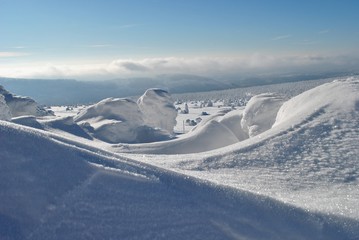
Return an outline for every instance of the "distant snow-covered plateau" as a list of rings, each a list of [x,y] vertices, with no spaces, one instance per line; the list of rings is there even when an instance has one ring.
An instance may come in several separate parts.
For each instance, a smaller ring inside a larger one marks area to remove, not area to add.
[[[359,238],[359,76],[243,88],[213,92],[170,95],[166,90],[150,88],[140,98],[106,98],[92,105],[40,106],[31,98],[17,96],[0,87],[0,239],[354,239]]]

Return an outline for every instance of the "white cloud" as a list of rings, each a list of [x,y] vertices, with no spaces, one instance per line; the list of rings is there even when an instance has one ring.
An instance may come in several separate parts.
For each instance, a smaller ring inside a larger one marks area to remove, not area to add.
[[[103,80],[116,78],[133,77],[150,77],[163,74],[190,74],[217,78],[236,77],[261,76],[269,74],[298,73],[303,74],[320,73],[335,71],[359,71],[359,58],[355,56],[345,55],[322,55],[318,54],[304,55],[274,55],[255,53],[255,54],[232,57],[224,57],[220,58],[212,57],[185,58],[173,57],[135,59],[118,59],[111,62],[96,64],[35,64],[28,66],[0,66],[0,76],[8,77],[31,78],[67,78],[85,80]]]

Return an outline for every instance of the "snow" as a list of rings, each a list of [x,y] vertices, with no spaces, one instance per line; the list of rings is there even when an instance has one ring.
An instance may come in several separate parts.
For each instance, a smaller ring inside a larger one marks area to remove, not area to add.
[[[160,141],[169,139],[173,132],[173,128],[176,123],[177,112],[173,106],[173,102],[168,92],[160,89],[149,89],[139,99],[137,103],[131,99],[121,98],[108,98],[103,100],[98,103],[83,109],[74,117],[74,121],[80,125],[86,127],[89,134],[98,139],[110,143],[136,143]]]
[[[174,106],[174,102],[168,92],[164,90],[160,89],[148,89],[137,101],[138,106],[143,115],[143,118],[146,125],[155,128],[159,128],[163,130],[168,132],[169,134],[173,134],[173,130],[176,123],[177,111]]]
[[[231,239],[235,238],[258,239],[281,239],[289,237],[300,239],[354,239],[359,230],[356,221],[315,213],[308,213],[302,210],[279,202],[272,199],[225,187],[215,185],[138,162],[115,156],[106,156],[53,140],[44,132],[0,121],[0,160],[1,195],[0,199],[1,215],[0,235],[2,239],[144,239]]]
[[[11,119],[11,115],[8,105],[6,103],[3,95],[0,95],[0,120],[9,120]]]
[[[10,110],[12,118],[13,117],[15,117],[27,115],[40,116],[50,115],[51,114],[44,109],[38,106],[38,105],[35,100],[34,100],[29,97],[17,96],[10,93],[1,86],[0,87],[0,96],[4,96],[6,103],[8,106]]]
[[[252,97],[247,104],[243,112],[243,116],[241,120],[241,125],[244,132],[248,134],[249,137],[253,137],[271,128],[276,119],[277,113],[284,101],[283,97],[277,94],[271,93],[264,93]]]
[[[175,139],[161,142],[134,144],[117,143],[113,144],[94,137],[97,130],[103,126],[133,122],[147,128],[142,137],[149,136],[155,128],[146,126],[143,114],[135,101],[111,98],[86,108],[74,117],[70,115],[51,119],[26,116],[12,119],[13,123],[0,120],[0,239],[341,239],[356,239],[359,235],[359,164],[359,77],[350,77],[324,84],[294,96],[276,93],[280,86],[266,86],[266,94],[254,95],[245,107],[238,107],[234,110],[219,108],[219,101],[212,100],[214,106],[202,108],[188,102],[189,114],[179,114],[176,120],[188,118],[195,119],[204,111],[208,112],[197,126],[189,128]]]
[[[81,125],[87,123],[93,130],[93,135],[100,140],[112,143],[121,142],[136,142],[137,136],[137,128],[144,125],[142,115],[136,103],[129,99],[111,98],[107,98],[94,105],[88,107],[81,111],[73,120]]]
[[[168,161],[169,156],[155,157],[148,155],[144,158],[135,155],[131,157],[165,168],[203,179],[209,179],[219,184],[223,184],[272,197],[281,201],[301,207],[310,211],[316,211],[359,219],[359,190],[358,185],[359,175],[358,160],[359,150],[358,146],[359,128],[359,87],[359,78],[350,78],[325,84],[303,93],[285,102],[279,111],[273,128],[256,136],[221,149],[200,154],[181,156],[171,156],[171,161]]]

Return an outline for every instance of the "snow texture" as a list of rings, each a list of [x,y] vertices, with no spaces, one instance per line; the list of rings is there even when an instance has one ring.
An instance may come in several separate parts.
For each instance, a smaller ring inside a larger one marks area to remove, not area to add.
[[[147,144],[111,144],[80,137],[72,138],[62,133],[74,131],[73,126],[101,127],[112,121],[125,123],[137,117],[128,114],[137,104],[128,100],[107,99],[86,109],[74,118],[61,118],[57,120],[38,120],[28,117],[14,119],[30,125],[40,123],[44,130],[0,120],[0,239],[213,239],[331,239],[356,240],[359,235],[359,163],[359,77],[342,79],[313,88],[286,101],[271,94],[254,98],[246,108],[212,115],[192,131],[174,140]],[[242,128],[242,119],[259,129],[269,129],[251,137]],[[164,155],[162,154],[178,152],[195,154]],[[216,149],[205,149],[217,147],[221,144],[229,146]],[[162,155],[152,155],[146,153],[158,153]],[[126,151],[132,154],[119,153]],[[262,116],[268,116],[268,121]]]
[[[137,128],[145,125],[142,116],[142,114],[135,102],[129,99],[113,98],[107,98],[94,105],[90,106],[83,110],[74,118],[75,122],[81,123],[88,122],[93,129],[93,135],[100,140],[112,143],[125,142],[136,142],[137,136]]]
[[[247,133],[249,137],[253,137],[271,128],[275,121],[277,113],[284,101],[283,97],[277,94],[269,93],[263,93],[265,94],[260,94],[252,97],[247,104],[244,110],[242,119],[241,120],[241,124],[243,131]]]
[[[38,106],[38,105],[35,100],[32,99],[28,97],[18,96],[12,94],[6,90],[1,86],[0,87],[0,95],[3,95],[8,106],[10,110],[12,118],[13,117],[23,116],[25,115],[42,116],[49,115],[49,113],[44,109]]]
[[[211,184],[183,175],[119,157],[107,157],[99,152],[95,153],[81,148],[55,141],[43,132],[0,121],[0,186],[0,239],[7,239],[145,239],[330,239],[355,239],[359,229],[356,221],[317,213],[310,213],[265,197]]]
[[[168,132],[169,134],[173,134],[173,130],[176,123],[177,111],[174,106],[174,102],[168,92],[164,90],[160,89],[149,89],[138,99],[137,103],[140,110],[142,112],[145,123],[147,125],[154,128],[159,128],[163,130]]]
[[[160,141],[169,139],[169,133],[158,128],[148,126],[144,120],[144,115],[135,101],[129,99],[117,98],[107,98],[94,105],[88,107],[81,111],[78,115],[74,117],[74,121],[85,127],[92,136],[100,140],[110,143],[132,143]],[[147,115],[152,115],[149,110],[155,111],[160,109],[157,107],[153,107],[145,110]],[[167,122],[159,117],[157,123]],[[161,113],[156,112],[157,116],[161,116]]]
[[[3,95],[0,94],[0,120],[5,120],[7,121],[11,119],[11,114],[9,108],[6,103]]]

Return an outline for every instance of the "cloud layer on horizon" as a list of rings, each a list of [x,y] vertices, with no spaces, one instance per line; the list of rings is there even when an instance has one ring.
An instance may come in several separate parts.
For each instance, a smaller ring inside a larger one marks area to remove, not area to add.
[[[56,79],[102,80],[117,78],[138,77],[150,77],[163,74],[190,74],[214,78],[239,77],[251,77],[267,75],[302,74],[307,74],[333,72],[344,72],[359,71],[359,57],[348,55],[293,55],[277,56],[273,55],[256,53],[255,54],[238,57],[209,57],[187,58],[171,57],[136,59],[118,59],[108,63],[92,64],[78,64],[74,65],[66,64],[32,64],[28,66],[4,66],[0,67],[0,77]]]

